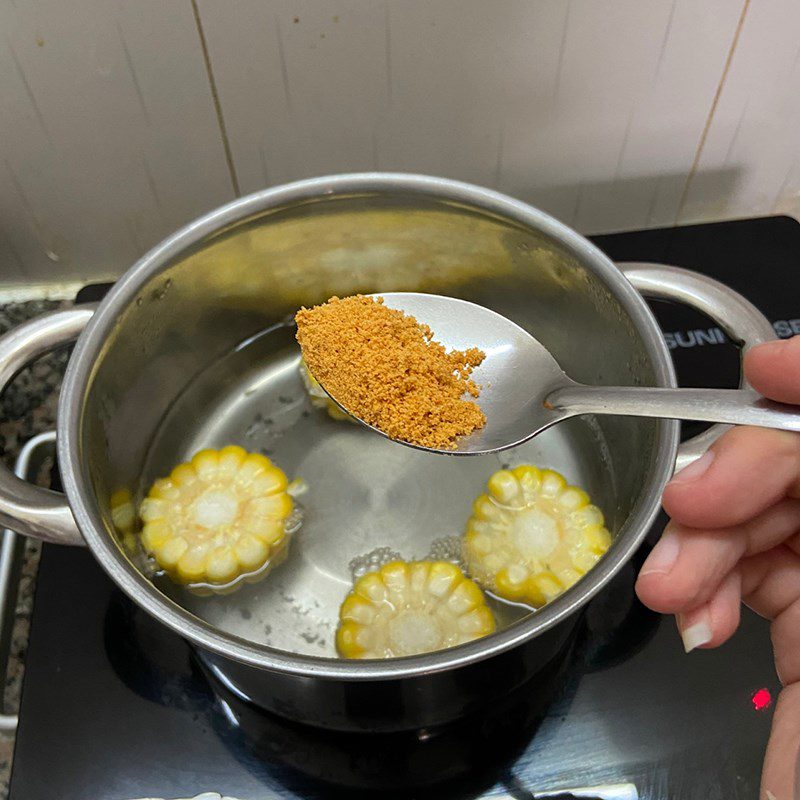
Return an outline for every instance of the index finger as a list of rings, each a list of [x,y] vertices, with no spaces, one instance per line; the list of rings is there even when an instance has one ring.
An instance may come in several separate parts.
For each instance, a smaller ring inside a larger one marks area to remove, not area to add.
[[[673,519],[688,527],[710,529],[740,524],[759,514],[786,496],[800,497],[800,434],[766,429],[735,427],[714,444],[709,452],[696,462],[677,474],[664,490],[663,507]]]

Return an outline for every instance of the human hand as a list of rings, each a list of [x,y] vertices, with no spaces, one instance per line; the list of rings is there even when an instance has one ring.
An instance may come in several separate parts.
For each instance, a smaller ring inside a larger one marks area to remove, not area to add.
[[[729,430],[705,455],[675,476],[664,491],[663,505],[672,520],[641,569],[635,590],[644,604],[658,612],[675,614],[686,651],[719,646],[733,635],[739,623],[741,602],[772,622],[771,631],[777,673],[783,686],[777,702],[761,780],[762,800],[794,800],[800,797],[800,434],[742,427]],[[744,371],[750,383],[762,394],[774,400],[800,405],[800,335],[789,340],[772,342],[752,348],[745,356]]]

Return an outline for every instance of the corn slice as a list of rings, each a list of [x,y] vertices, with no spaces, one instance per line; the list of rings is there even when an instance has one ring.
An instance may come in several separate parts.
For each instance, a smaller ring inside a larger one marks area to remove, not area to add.
[[[299,366],[300,375],[311,403],[315,408],[325,409],[331,418],[338,421],[346,420],[350,422],[357,422],[354,418],[342,410],[330,397],[324,390],[317,380],[312,376],[304,360],[301,358]]]
[[[543,470],[531,465],[522,465],[510,470],[499,470],[492,475],[487,483],[488,492],[479,496],[473,504],[473,513],[468,522],[462,544],[463,556],[469,575],[482,586],[503,598],[538,608],[552,600],[580,579],[608,549],[611,539],[600,510],[592,504],[584,491],[567,483],[563,476],[552,470]]]
[[[443,649],[482,637],[495,631],[495,620],[479,587],[452,563],[443,561],[403,562],[395,561],[358,579],[340,609],[340,622],[336,639],[338,653],[344,658],[387,658],[413,655]]]
[[[140,538],[143,548],[175,582],[205,589],[230,589],[243,579],[266,574],[267,570],[285,556],[288,540],[284,525],[293,508],[293,500],[286,491],[288,483],[285,474],[266,457],[248,452],[237,446],[228,446],[218,451],[209,449],[198,452],[190,462],[176,466],[168,477],[155,481],[140,507],[140,516],[144,523]],[[123,497],[112,498],[112,514],[125,520]]]

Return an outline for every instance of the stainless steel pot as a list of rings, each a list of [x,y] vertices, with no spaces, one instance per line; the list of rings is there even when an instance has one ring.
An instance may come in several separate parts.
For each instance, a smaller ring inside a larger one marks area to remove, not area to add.
[[[103,568],[133,601],[194,644],[213,673],[237,694],[285,716],[330,728],[386,730],[436,725],[466,714],[523,682],[559,654],[582,607],[617,573],[637,548],[658,511],[662,491],[677,462],[688,463],[720,432],[718,428],[678,449],[678,423],[612,417],[557,425],[552,452],[572,466],[606,513],[615,536],[610,551],[584,579],[544,609],[525,616],[490,637],[446,651],[381,662],[351,662],[294,651],[290,631],[266,645],[189,612],[145,578],[124,553],[112,521],[109,498],[120,486],[136,488],[196,446],[241,434],[243,400],[255,391],[247,355],[262,331],[278,330],[297,307],[356,292],[418,290],[459,296],[489,306],[531,330],[575,379],[591,384],[675,386],[670,355],[641,293],[688,303],[710,315],[743,347],[773,338],[772,327],[752,305],[726,287],[684,270],[641,264],[617,266],[577,233],[529,205],[476,186],[423,176],[372,173],[312,179],[260,192],[233,202],[184,227],[133,265],[96,309],[81,307],[48,315],[18,328],[0,339],[0,388],[37,355],[78,338],[62,390],[58,421],[58,451],[66,497],[31,486],[0,467],[0,524],[52,542],[88,545]],[[340,448],[310,488],[322,493],[370,453],[369,474],[387,468],[380,513],[413,544],[422,510],[457,520],[469,495],[498,464],[428,456],[431,461],[401,461],[414,452],[382,441],[379,453],[370,437]],[[357,503],[331,497],[325,537],[301,530],[304,553],[279,569],[316,592],[308,572],[310,560],[330,574],[342,571]],[[530,460],[540,451],[533,449],[518,456]],[[308,459],[300,471],[317,469]]]

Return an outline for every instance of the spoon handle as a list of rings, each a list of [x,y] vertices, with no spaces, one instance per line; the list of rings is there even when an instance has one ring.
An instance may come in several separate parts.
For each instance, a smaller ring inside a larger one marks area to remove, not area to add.
[[[588,413],[691,420],[737,424],[796,431],[800,431],[800,407],[768,400],[752,390],[647,388],[643,387],[601,387],[572,384],[555,390],[546,398],[545,406],[574,415]]]

